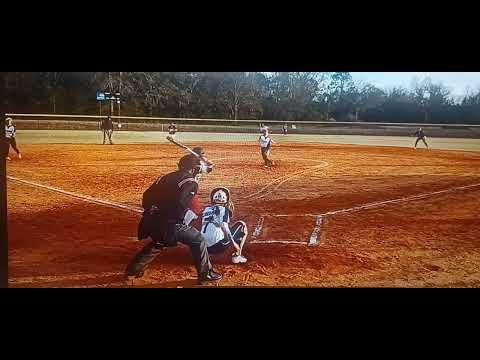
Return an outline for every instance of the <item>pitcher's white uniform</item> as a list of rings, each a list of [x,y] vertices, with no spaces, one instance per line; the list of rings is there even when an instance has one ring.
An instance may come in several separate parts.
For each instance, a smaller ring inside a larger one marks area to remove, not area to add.
[[[266,131],[264,131],[260,137],[259,139],[259,143],[261,151],[261,154],[264,161],[264,165],[267,167],[273,166],[274,165],[273,161],[269,159],[270,152],[271,146],[273,142]]]

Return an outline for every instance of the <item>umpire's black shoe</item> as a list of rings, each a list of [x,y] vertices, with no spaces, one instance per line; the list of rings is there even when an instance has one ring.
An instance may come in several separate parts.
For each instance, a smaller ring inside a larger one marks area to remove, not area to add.
[[[130,270],[132,269],[127,269],[125,273],[126,276],[129,277],[139,278],[143,277],[144,273],[144,271],[142,270],[138,271]]]
[[[129,277],[132,277],[136,279],[142,278],[144,274],[144,273],[142,270],[141,272],[135,273],[129,273],[131,274],[127,273],[128,278]]]
[[[206,282],[214,281],[218,281],[222,279],[223,277],[221,274],[217,273],[212,269],[208,273],[200,275],[199,280],[198,278],[199,284],[202,284]]]

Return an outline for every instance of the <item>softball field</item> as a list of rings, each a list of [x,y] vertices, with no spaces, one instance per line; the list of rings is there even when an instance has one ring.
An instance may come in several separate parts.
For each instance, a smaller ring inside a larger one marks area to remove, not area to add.
[[[216,286],[383,287],[480,287],[480,153],[480,141],[476,139],[429,139],[433,149],[412,148],[413,138],[398,138],[331,136],[272,136],[277,141],[271,155],[277,166],[271,169],[263,168],[255,134],[178,133],[177,139],[189,145],[203,146],[208,158],[216,164],[214,172],[202,178],[199,195],[204,206],[211,188],[222,185],[229,188],[236,207],[233,220],[245,220],[250,228],[244,253],[249,262],[239,265],[230,264],[230,254],[212,257],[215,268],[225,276]],[[13,153],[8,163],[9,287],[191,287],[197,282],[189,248],[182,246],[166,249],[140,279],[130,282],[124,279],[123,272],[127,264],[144,243],[136,240],[142,192],[159,176],[174,170],[183,151],[165,140],[166,133],[114,133],[115,145],[101,145],[101,133],[97,131],[51,131],[19,130],[17,140],[24,159],[18,160]]]

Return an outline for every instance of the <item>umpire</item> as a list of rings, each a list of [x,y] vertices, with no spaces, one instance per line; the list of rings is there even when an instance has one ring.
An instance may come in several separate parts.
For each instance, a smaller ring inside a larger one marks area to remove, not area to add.
[[[103,144],[107,143],[106,142],[107,137],[108,139],[110,144],[113,145],[112,138],[113,131],[114,129],[113,122],[111,116],[107,116],[109,117],[103,119],[101,123],[101,130],[103,130]]]
[[[199,283],[210,281],[220,280],[223,276],[214,271],[209,257],[206,243],[202,234],[189,224],[198,216],[191,209],[192,201],[198,190],[198,185],[196,177],[201,171],[201,164],[199,158],[190,154],[181,158],[178,165],[179,169],[160,178],[147,189],[143,195],[142,204],[145,210],[138,228],[138,239],[142,240],[149,237],[153,240],[145,246],[134,258],[128,266],[126,272],[127,276],[141,277],[147,267],[159,254],[164,247],[174,247],[179,242],[190,247],[197,272]]]

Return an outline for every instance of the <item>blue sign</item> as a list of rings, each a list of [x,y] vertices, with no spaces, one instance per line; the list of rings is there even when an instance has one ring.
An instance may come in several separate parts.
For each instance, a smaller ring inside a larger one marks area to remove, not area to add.
[[[96,96],[97,101],[104,101],[106,100],[105,93],[101,91],[97,91]]]

